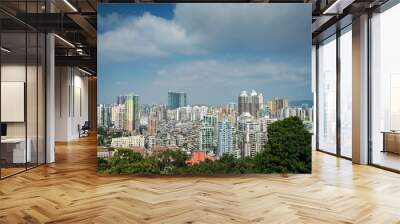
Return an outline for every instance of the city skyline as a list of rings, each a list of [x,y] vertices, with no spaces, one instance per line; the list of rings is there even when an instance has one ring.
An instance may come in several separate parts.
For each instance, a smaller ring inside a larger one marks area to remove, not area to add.
[[[225,4],[222,8],[217,4],[195,4],[107,5],[99,4],[99,87],[98,103],[107,104],[115,102],[115,95],[133,92],[141,96],[141,104],[166,104],[168,98],[162,93],[170,91],[187,92],[189,105],[221,105],[235,98],[239,89],[256,90],[263,93],[266,100],[279,96],[290,100],[312,100],[311,85],[310,34],[306,31],[310,29],[307,14],[311,8],[307,6],[294,6],[283,4],[276,6],[262,6]],[[203,26],[196,23],[201,17]],[[290,27],[290,29],[277,29],[280,27]],[[296,39],[285,37],[295,35]]]
[[[120,104],[105,105],[99,104],[98,109],[98,126],[103,128],[100,137],[99,145],[116,148],[120,147],[138,151],[143,154],[150,154],[168,150],[182,150],[194,156],[199,151],[206,152],[211,159],[217,159],[227,153],[232,155],[236,158],[245,157],[254,157],[265,145],[267,141],[267,126],[277,121],[292,117],[298,117],[309,130],[312,126],[313,118],[313,108],[306,105],[299,107],[291,107],[286,98],[277,98],[264,102],[263,93],[252,90],[248,92],[243,90],[237,93],[237,103],[229,103],[215,107],[211,106],[191,106],[186,104],[187,96],[185,92],[168,92],[168,105],[162,105],[140,106],[140,96],[132,93],[125,96],[118,95],[116,99]]]
[[[251,91],[257,91],[253,89],[249,90],[243,90],[243,89],[239,91],[238,92],[234,98],[229,101],[220,103],[221,104],[209,104],[211,103],[196,104],[190,103],[190,95],[185,92],[180,92],[182,93],[186,93],[187,95],[187,106],[221,106],[234,103],[236,106],[238,103],[238,98],[237,100],[238,95],[244,91],[246,91],[250,96]],[[311,99],[289,100],[287,98],[283,97],[276,96],[268,99],[267,99],[263,97],[263,100],[266,105],[269,101],[276,99],[284,99],[288,100],[288,105],[291,106],[300,106],[306,103],[308,107],[313,107],[313,100]],[[130,94],[134,94],[140,97],[142,96],[134,91],[129,91],[127,92],[129,93],[112,95],[112,99],[110,102],[106,103],[98,103],[98,105],[112,105],[125,104],[121,102],[125,102],[120,98]],[[179,91],[169,91],[163,95],[165,99],[159,103],[144,103],[140,101],[139,105],[144,105],[148,106],[155,105],[163,105],[168,106],[168,92],[177,92]]]

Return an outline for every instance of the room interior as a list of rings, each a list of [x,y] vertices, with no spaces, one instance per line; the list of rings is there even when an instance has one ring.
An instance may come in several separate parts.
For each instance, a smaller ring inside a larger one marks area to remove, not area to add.
[[[2,64],[1,69],[1,124],[2,128],[1,151],[1,176],[4,177],[32,168],[44,163],[45,159],[44,143],[45,139],[44,125],[44,111],[45,77],[43,72],[44,60],[43,56],[44,44],[44,34],[40,34],[31,30],[24,32],[3,32],[1,35],[1,44],[8,50],[2,51],[1,60]]]
[[[0,72],[1,89],[0,200],[0,219],[10,223],[21,222],[29,218],[38,223],[56,221],[76,222],[94,220],[105,223],[130,220],[141,223],[162,222],[166,219],[172,223],[217,221],[238,223],[264,221],[300,222],[395,223],[400,220],[399,212],[400,204],[395,198],[399,197],[400,147],[400,68],[398,61],[400,31],[397,24],[400,19],[400,4],[395,0],[304,0],[292,1],[299,3],[311,3],[313,8],[312,32],[313,40],[313,89],[315,105],[313,147],[313,174],[308,176],[255,176],[221,179],[205,179],[106,177],[96,175],[96,162],[95,147],[97,79],[96,68],[96,3],[132,2],[134,1],[93,0],[81,1],[71,0],[49,1],[4,0],[0,2]],[[87,120],[90,125],[91,135],[80,139],[80,129]],[[141,202],[136,195],[145,195],[147,201]],[[135,209],[139,215],[133,215],[129,212]],[[198,199],[189,204],[192,196]],[[267,2],[283,2],[278,0],[272,0]],[[255,198],[264,203],[257,204]],[[294,186],[307,186],[302,189]],[[191,213],[186,208],[196,211]]]
[[[89,83],[95,81],[91,70],[82,66],[70,66],[61,60],[57,60],[57,65],[48,61],[53,53],[61,56],[88,55],[84,52],[76,51],[75,46],[62,37],[57,35],[52,39],[54,48],[49,48],[49,41],[44,31],[45,27],[32,26],[25,21],[29,20],[33,23],[43,21],[39,18],[31,20],[27,15],[38,15],[46,13],[45,1],[2,1],[0,14],[1,40],[1,97],[1,134],[2,138],[0,148],[0,179],[5,178],[44,164],[55,161],[46,149],[57,141],[69,141],[79,139],[80,128],[89,121],[88,112]],[[53,98],[48,96],[48,73],[53,70],[59,75],[54,77],[54,87]],[[54,120],[49,122],[48,109],[49,99],[53,99],[54,107],[51,112],[54,116]],[[49,144],[49,132],[46,128],[50,123],[54,124],[54,133]],[[49,2],[48,11],[58,5]],[[60,29],[51,27],[48,29]]]

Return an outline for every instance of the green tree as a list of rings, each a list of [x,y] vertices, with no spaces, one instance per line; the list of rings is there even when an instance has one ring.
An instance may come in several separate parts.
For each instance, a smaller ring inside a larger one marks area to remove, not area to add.
[[[130,174],[160,174],[161,169],[160,168],[158,159],[155,157],[149,157],[133,163],[123,169],[123,173]]]
[[[129,173],[129,168],[131,165],[141,161],[143,158],[141,154],[137,152],[133,152],[132,150],[128,149],[117,149],[117,150],[112,157],[110,161],[110,167],[109,172],[112,173]]]
[[[101,159],[98,160],[98,168],[99,172],[134,174],[162,174],[166,175],[187,174],[204,174],[208,175],[219,174],[263,173],[311,173],[311,135],[298,117],[292,117],[283,120],[275,122],[268,126],[268,141],[264,149],[253,158],[245,157],[237,159],[233,155],[225,154],[218,160],[214,161],[207,159],[205,161],[189,166],[185,162],[190,158],[183,150],[170,151],[166,151],[158,155],[143,158],[141,154],[128,149],[118,149],[109,161]]]
[[[244,174],[252,173],[256,173],[259,172],[257,168],[257,165],[254,158],[247,157],[243,157],[239,159],[237,159],[235,166],[235,173]]]
[[[106,170],[109,169],[109,164],[107,159],[105,158],[98,157],[97,160],[97,170],[100,174],[101,173],[108,171]]]
[[[163,152],[159,155],[157,157],[159,161],[159,165],[162,172],[166,174],[168,174],[172,172],[177,169],[186,167],[187,166],[186,162],[189,158],[189,156],[185,152],[181,150],[177,150],[173,151],[174,150],[169,150],[164,152]]]
[[[115,138],[122,137],[122,132],[117,131],[119,132],[115,131],[113,133],[112,131],[110,138]]]
[[[103,127],[98,127],[97,130],[97,134],[99,135],[103,135],[103,137],[106,133],[105,128]]]
[[[298,117],[291,117],[286,119],[272,123],[268,128],[268,141],[264,150],[260,153],[256,155],[254,159],[255,161],[257,171],[263,173],[311,173],[311,135],[302,122]]]
[[[97,140],[97,145],[99,146],[103,146],[104,144],[104,136],[102,135],[98,135]]]

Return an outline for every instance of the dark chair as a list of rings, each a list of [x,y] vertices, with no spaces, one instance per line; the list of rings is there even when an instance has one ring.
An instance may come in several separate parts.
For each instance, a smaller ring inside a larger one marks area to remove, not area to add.
[[[89,132],[90,128],[89,121],[85,121],[85,122],[83,126],[79,128],[79,137],[85,137],[89,136]]]

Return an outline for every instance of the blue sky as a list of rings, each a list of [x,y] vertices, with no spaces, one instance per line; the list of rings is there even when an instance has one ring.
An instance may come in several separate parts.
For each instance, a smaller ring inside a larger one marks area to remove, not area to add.
[[[311,100],[311,4],[264,4],[260,3],[220,4],[192,4],[98,4],[98,103],[112,103],[116,101],[116,96],[133,92],[139,95],[141,104],[166,104],[168,90],[188,92],[188,104],[206,104],[219,105],[237,101],[238,96],[242,90],[255,90],[263,94],[265,101],[274,97],[284,97],[290,100]]]

